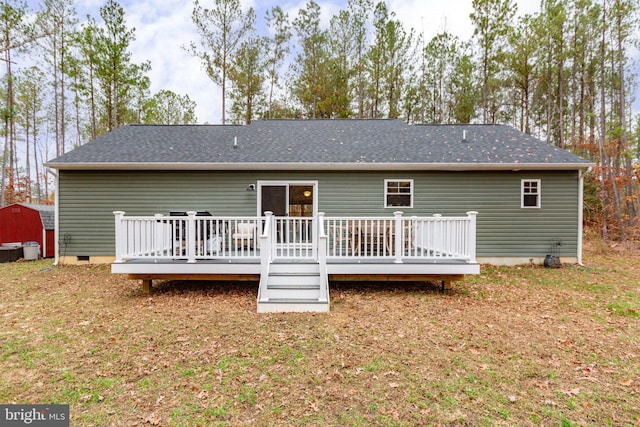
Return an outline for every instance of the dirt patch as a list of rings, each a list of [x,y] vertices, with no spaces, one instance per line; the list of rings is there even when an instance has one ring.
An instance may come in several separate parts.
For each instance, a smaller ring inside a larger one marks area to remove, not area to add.
[[[332,283],[330,314],[256,314],[257,283],[157,282],[151,295],[143,295],[138,283],[111,274],[106,266],[64,266],[53,268],[44,261],[0,265],[0,344],[0,401],[4,403],[70,403],[73,426],[117,425],[427,425],[640,425],[638,402],[640,390],[640,290],[640,251],[634,245],[614,246],[591,241],[586,243],[585,266],[564,266],[558,270],[539,267],[482,267],[482,274],[454,284],[451,291],[442,292],[438,283]]]

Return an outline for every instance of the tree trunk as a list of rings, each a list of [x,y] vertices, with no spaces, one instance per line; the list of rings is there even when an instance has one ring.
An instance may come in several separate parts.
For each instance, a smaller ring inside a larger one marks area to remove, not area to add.
[[[33,118],[33,142],[34,162],[36,191],[37,193],[37,202],[40,203],[42,202],[42,191],[40,183],[40,175],[38,159],[37,146],[37,102],[35,94],[34,95],[33,103],[34,101],[33,110],[34,111]]]
[[[626,152],[628,145],[626,114],[626,96],[625,85],[624,54],[622,35],[622,20],[621,11],[618,9],[616,16],[618,62],[618,70],[620,86],[619,91],[618,113],[620,122],[620,153]],[[626,192],[627,198],[625,196],[628,224],[632,226],[635,216],[635,206],[633,202],[633,177],[635,174],[630,157],[625,155],[624,168],[626,177],[625,182]]]
[[[65,75],[66,71],[65,56],[65,49],[66,49],[64,37],[65,37],[64,18],[62,20],[62,25],[60,29],[60,36],[61,38],[60,43],[61,47],[60,52],[60,134],[61,150],[64,154],[66,150],[66,118],[65,103],[66,99],[65,88]]]
[[[600,122],[601,129],[600,144],[600,155],[603,168],[603,184],[608,180],[611,186],[612,198],[609,202],[613,204],[614,215],[620,229],[620,237],[622,241],[626,239],[625,225],[623,221],[622,216],[619,193],[616,180],[611,162],[606,151],[606,89],[605,73],[606,19],[606,1],[603,1],[603,7],[601,49],[600,56],[601,74],[600,103],[601,101]]]

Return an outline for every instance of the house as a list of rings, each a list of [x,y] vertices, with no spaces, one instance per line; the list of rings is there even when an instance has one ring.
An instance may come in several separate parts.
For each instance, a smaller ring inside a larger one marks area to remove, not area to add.
[[[41,257],[53,257],[55,238],[54,233],[55,225],[54,206],[22,203],[15,203],[10,205],[0,208],[0,243],[27,242],[37,242],[40,248]]]
[[[146,290],[154,278],[247,278],[259,280],[258,311],[328,309],[328,280],[369,279],[397,280],[436,279],[448,282],[467,274],[478,274],[480,263],[507,264],[542,263],[547,254],[559,255],[563,262],[581,262],[583,176],[592,163],[504,125],[409,125],[397,120],[275,120],[254,122],[245,126],[196,125],[176,126],[127,125],[47,163],[58,171],[56,194],[60,235],[65,236],[64,253],[57,254],[60,262],[113,262],[111,271],[142,280]]]

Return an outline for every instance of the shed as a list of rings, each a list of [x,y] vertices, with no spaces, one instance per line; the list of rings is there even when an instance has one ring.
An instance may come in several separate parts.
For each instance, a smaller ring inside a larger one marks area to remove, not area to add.
[[[55,241],[55,213],[54,206],[22,203],[15,203],[0,209],[0,243],[23,242],[36,242],[40,245],[41,257],[53,257],[55,253],[54,247]]]

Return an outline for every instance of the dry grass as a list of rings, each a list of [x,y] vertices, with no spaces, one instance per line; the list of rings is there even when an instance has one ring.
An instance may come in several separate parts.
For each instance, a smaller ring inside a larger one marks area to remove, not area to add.
[[[139,284],[110,274],[107,266],[53,267],[46,261],[0,265],[0,403],[70,403],[73,426],[159,425],[163,426],[256,425],[387,425],[391,426],[438,425],[640,425],[640,260],[638,247],[611,247],[603,242],[589,242],[584,267],[568,266],[555,270],[540,267],[482,268],[482,275],[454,284],[453,290],[441,293],[438,287],[425,284],[332,284],[332,313],[320,315],[298,314],[255,314],[256,283],[162,282],[151,296],[141,294]]]

